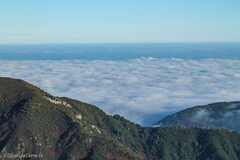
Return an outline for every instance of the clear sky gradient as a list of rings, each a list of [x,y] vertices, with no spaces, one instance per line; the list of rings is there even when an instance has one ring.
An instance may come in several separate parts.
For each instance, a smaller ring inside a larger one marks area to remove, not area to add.
[[[33,0],[9,0],[0,2],[0,43],[81,43],[136,42],[240,42],[240,0],[145,0],[85,0],[43,0],[39,1]]]

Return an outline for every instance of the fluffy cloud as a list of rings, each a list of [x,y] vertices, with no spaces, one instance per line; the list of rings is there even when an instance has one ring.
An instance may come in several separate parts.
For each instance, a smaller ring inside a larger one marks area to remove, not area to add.
[[[0,76],[5,76],[23,79],[34,84],[51,93],[58,96],[66,96],[97,105],[109,114],[120,114],[133,121],[138,123],[147,124],[147,118],[154,116],[177,111],[191,106],[221,101],[231,101],[239,100],[240,94],[240,60],[225,60],[215,59],[195,60],[173,59],[162,59],[142,58],[138,59],[125,61],[94,61],[72,60],[40,61],[0,61]],[[154,120],[160,119],[157,116]]]

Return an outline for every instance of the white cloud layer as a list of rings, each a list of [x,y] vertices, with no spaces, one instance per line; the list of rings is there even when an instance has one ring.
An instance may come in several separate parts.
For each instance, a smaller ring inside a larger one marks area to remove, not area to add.
[[[0,76],[5,76],[23,79],[28,81],[57,96],[66,96],[97,105],[106,112],[112,114],[120,114],[135,122],[146,124],[147,118],[152,115],[156,115],[169,112],[174,112],[191,106],[221,101],[233,101],[240,100],[240,60],[225,60],[215,59],[195,60],[173,59],[161,59],[143,58],[134,60],[122,61],[91,61],[75,60],[53,61],[0,61]]]

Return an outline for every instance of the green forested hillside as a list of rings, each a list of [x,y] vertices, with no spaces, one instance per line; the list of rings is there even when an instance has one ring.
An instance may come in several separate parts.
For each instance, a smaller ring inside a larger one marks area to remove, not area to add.
[[[200,129],[194,128],[190,129],[178,128],[145,128],[130,122],[122,117],[117,115],[113,116],[108,115],[95,106],[67,98],[54,97],[32,85],[20,80],[5,78],[0,78],[0,156],[13,157],[12,159],[16,159],[21,156],[26,159],[63,160],[161,160],[236,160],[240,159],[240,137],[237,133],[233,133],[223,129],[211,130]]]

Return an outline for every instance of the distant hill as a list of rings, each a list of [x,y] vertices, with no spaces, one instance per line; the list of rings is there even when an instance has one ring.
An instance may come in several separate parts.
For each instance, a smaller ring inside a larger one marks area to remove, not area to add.
[[[169,127],[175,127],[177,126],[191,128],[191,127],[206,128],[223,128],[235,131],[240,132],[240,102],[224,102],[220,103],[215,103],[207,105],[202,106],[198,106],[184,110],[185,111],[178,112],[169,116],[168,116],[157,123],[156,126]]]
[[[95,106],[71,99],[65,98],[55,97],[26,82],[19,80],[7,78],[0,78],[0,159],[25,159],[64,160],[162,160],[240,160],[240,135],[223,129],[211,130],[202,129],[168,128],[145,128],[130,122],[122,117],[117,115],[113,116],[107,115]]]

